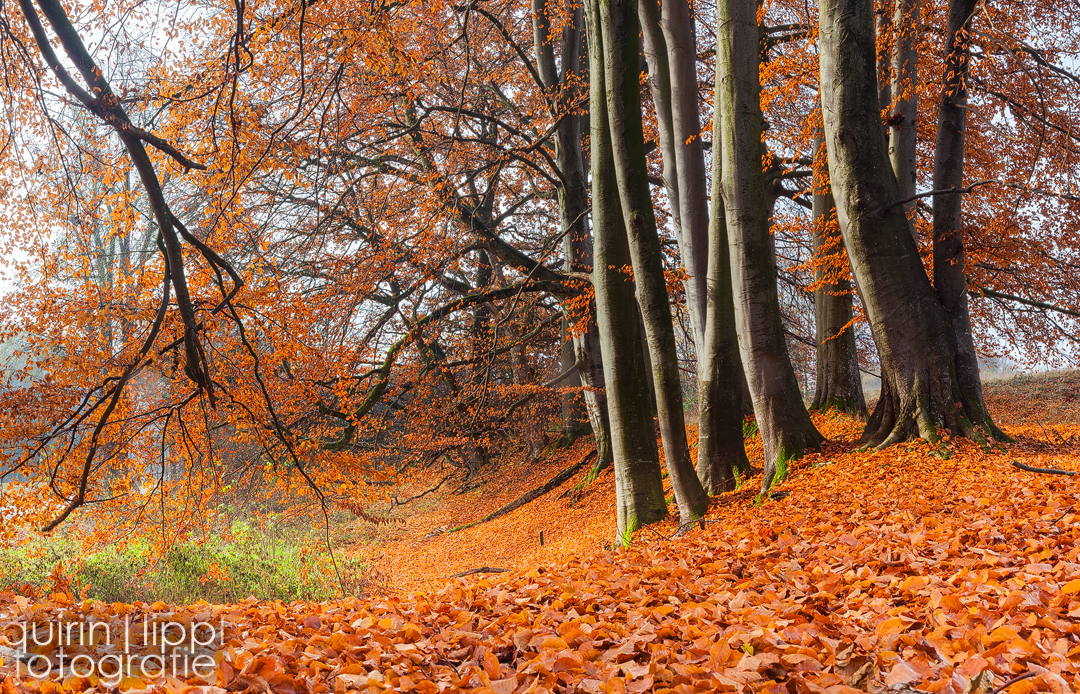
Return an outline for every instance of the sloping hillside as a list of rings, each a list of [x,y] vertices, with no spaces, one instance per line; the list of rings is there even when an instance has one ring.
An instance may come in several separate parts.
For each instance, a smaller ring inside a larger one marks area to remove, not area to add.
[[[997,417],[1018,442],[986,453],[969,440],[901,444],[882,452],[852,452],[859,423],[839,416],[815,416],[831,439],[822,450],[799,461],[773,497],[757,502],[755,483],[715,499],[706,521],[675,540],[673,520],[641,530],[629,549],[603,549],[612,528],[610,472],[575,495],[563,495],[578,479],[497,520],[449,533],[510,501],[587,453],[584,442],[532,470],[514,469],[470,493],[434,492],[395,511],[406,523],[382,525],[359,550],[385,569],[393,586],[368,599],[282,605],[250,601],[233,606],[196,606],[176,612],[174,618],[223,617],[227,628],[219,678],[198,691],[298,691],[648,692],[923,692],[1015,694],[1080,690],[1080,477],[1020,471],[1013,462],[1080,473],[1080,426],[1068,419],[1045,438],[1016,415],[1025,399],[1046,391],[1008,382],[991,387],[990,402],[1015,404]],[[63,595],[35,604],[5,594],[4,611],[46,619],[62,614],[136,615],[166,606],[75,604]],[[452,574],[482,566],[511,570],[446,580]],[[68,688],[78,692],[92,682],[72,679]],[[129,679],[124,687],[139,689],[150,682]]]

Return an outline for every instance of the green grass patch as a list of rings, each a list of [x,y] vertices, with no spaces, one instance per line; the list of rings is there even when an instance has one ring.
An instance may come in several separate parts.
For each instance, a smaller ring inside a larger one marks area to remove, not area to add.
[[[188,604],[202,600],[218,603],[233,603],[251,596],[261,599],[289,601],[302,600],[318,601],[362,592],[365,583],[365,565],[336,551],[337,572],[317,528],[292,528],[279,524],[260,524],[245,521],[233,523],[226,533],[174,544],[163,552],[144,541],[87,551],[72,539],[61,537],[36,538],[21,546],[0,550],[0,590],[27,592],[51,587],[50,575],[59,565],[77,594],[107,602],[161,601],[172,604]]]

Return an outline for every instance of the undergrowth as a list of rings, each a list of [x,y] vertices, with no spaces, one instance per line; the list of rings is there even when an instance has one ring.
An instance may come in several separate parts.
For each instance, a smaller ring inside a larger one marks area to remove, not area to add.
[[[35,538],[19,547],[0,549],[0,590],[31,593],[53,585],[57,566],[78,595],[107,602],[161,601],[172,604],[189,604],[202,600],[214,603],[235,603],[250,596],[270,600],[323,600],[362,593],[371,582],[363,564],[336,551],[337,572],[319,528],[294,527],[278,522],[266,522],[265,517],[261,522],[235,521],[223,532],[174,544],[163,551],[144,541],[87,551],[71,537]],[[332,538],[331,544],[342,544],[348,538]]]

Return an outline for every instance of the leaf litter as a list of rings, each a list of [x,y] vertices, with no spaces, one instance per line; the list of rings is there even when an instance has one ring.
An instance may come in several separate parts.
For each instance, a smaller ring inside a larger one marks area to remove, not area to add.
[[[230,606],[105,605],[94,601],[76,602],[62,592],[34,600],[0,593],[0,619],[41,621],[161,613],[188,623],[209,614],[227,624],[213,682],[190,678],[124,679],[123,691],[202,692],[417,692],[534,693],[745,692],[790,693],[922,692],[1019,694],[1080,691],[1080,478],[1020,472],[1011,461],[1080,472],[1079,426],[1069,421],[1047,438],[1029,420],[1010,427],[1010,412],[1027,408],[1021,393],[994,413],[1018,442],[986,453],[970,440],[946,438],[936,447],[917,441],[878,452],[853,452],[860,422],[833,414],[814,414],[816,424],[830,439],[822,449],[794,463],[781,500],[759,499],[753,478],[741,490],[715,498],[705,523],[674,540],[675,518],[637,532],[630,548],[602,550],[600,537],[612,534],[610,472],[589,486],[573,518],[569,498],[551,494],[497,520],[457,533],[430,534],[430,524],[455,518],[460,525],[482,516],[566,461],[545,466],[491,498],[473,495],[454,508],[446,502],[381,551],[427,547],[412,563],[425,568],[409,578],[421,589],[320,603],[271,603],[252,599]],[[19,663],[6,656],[0,670],[3,692],[108,690],[106,683],[70,675],[57,682],[18,677]],[[497,556],[514,571],[448,581],[435,579]],[[555,542],[522,548],[539,525],[554,532]]]

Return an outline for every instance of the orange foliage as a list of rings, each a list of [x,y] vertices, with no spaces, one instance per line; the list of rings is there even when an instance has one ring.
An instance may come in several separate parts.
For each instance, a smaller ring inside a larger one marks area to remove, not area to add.
[[[521,567],[511,573],[442,583],[429,574],[430,592],[384,594],[369,599],[283,605],[248,601],[229,607],[191,606],[170,614],[181,623],[225,617],[225,644],[216,684],[232,690],[269,685],[276,691],[527,691],[642,692],[646,691],[829,692],[844,694],[907,685],[917,691],[961,694],[978,677],[995,687],[1024,674],[1007,692],[1071,692],[1080,686],[1075,626],[1080,615],[1078,482],[1020,471],[1008,464],[1012,459],[1080,471],[1077,449],[1031,438],[1009,425],[1010,410],[994,412],[1021,441],[1006,450],[986,454],[967,439],[946,440],[937,450],[917,441],[874,454],[850,452],[860,423],[844,416],[816,416],[815,424],[832,438],[822,451],[797,462],[778,499],[754,503],[752,486],[717,498],[703,526],[673,540],[674,521],[640,530],[631,548],[613,552],[574,539],[562,545],[556,519],[580,537],[612,520],[592,507],[589,495],[610,495],[609,473],[586,492],[580,515],[554,493],[506,517],[463,532],[420,537],[432,523],[471,521],[547,475],[535,474],[496,498],[463,495],[411,528],[413,539],[386,547],[419,549],[414,564],[436,559],[439,577],[495,556]],[[64,614],[119,618],[133,608],[89,602],[75,603],[63,593],[36,602],[5,594],[0,601],[7,615],[48,621]],[[1038,403],[1037,391],[1014,387],[1007,401],[1021,408]],[[537,547],[536,529],[550,528],[554,542]],[[133,606],[136,613],[167,610],[161,604]],[[43,683],[26,680],[23,689],[45,691]],[[184,691],[184,682],[163,682],[169,691]],[[1066,437],[1080,432],[1074,424],[1065,426]],[[69,681],[76,692],[90,683]]]
[[[295,510],[319,511],[342,499],[377,500],[390,479],[448,461],[472,470],[524,432],[539,441],[560,404],[560,394],[542,385],[563,371],[558,352],[565,333],[582,334],[592,294],[580,271],[567,271],[550,138],[556,122],[585,108],[582,75],[551,91],[539,88],[530,54],[532,23],[525,3],[506,2],[476,7],[446,2],[289,3],[261,0],[218,11],[178,11],[164,25],[141,3],[94,5],[76,17],[77,30],[119,26],[95,52],[129,116],[207,170],[194,170],[161,148],[149,148],[169,211],[237,272],[238,287],[189,240],[184,263],[208,385],[181,345],[193,330],[173,303],[164,306],[161,333],[144,356],[140,350],[159,310],[165,273],[146,196],[112,130],[93,112],[70,108],[54,75],[28,53],[4,53],[3,109],[10,117],[10,145],[0,147],[3,247],[19,282],[0,310],[0,338],[10,345],[8,385],[0,394],[0,448],[21,477],[7,488],[4,542],[14,542],[85,504],[95,512],[76,516],[96,541],[144,531],[165,544],[206,528],[205,510],[256,495]],[[1080,237],[1073,223],[1076,91],[1067,67],[1080,50],[1070,13],[1049,2],[1034,13],[1015,3],[988,3],[975,25],[968,178],[1004,181],[974,189],[965,199],[975,326],[985,355],[1015,350],[1035,360],[1075,358],[1072,318],[981,293],[979,287],[1068,307],[1078,303],[1074,273]],[[806,198],[817,77],[814,3],[769,0],[760,11],[769,30],[761,71],[767,143],[795,197]],[[846,275],[845,257],[834,248],[810,254],[807,217],[781,200],[774,225],[785,310],[800,373],[811,373],[809,290],[815,267]],[[919,33],[920,189],[928,186],[942,52],[937,32]],[[713,9],[695,2],[703,77],[712,73]],[[663,245],[671,299],[681,303],[683,272],[674,243]],[[13,38],[34,47],[19,8],[8,2],[1,11]],[[136,374],[107,416],[101,405],[129,367]],[[942,26],[944,2],[925,0],[920,21]],[[571,5],[554,4],[551,19],[555,34],[574,19]],[[874,355],[862,331],[865,367]],[[928,225],[916,219],[927,252]],[[667,207],[656,185],[657,208]]]

